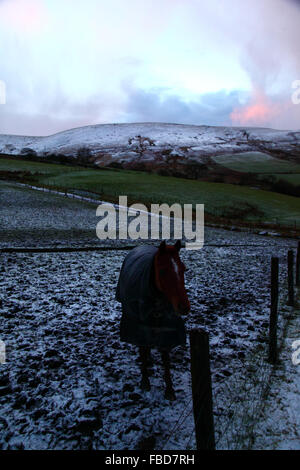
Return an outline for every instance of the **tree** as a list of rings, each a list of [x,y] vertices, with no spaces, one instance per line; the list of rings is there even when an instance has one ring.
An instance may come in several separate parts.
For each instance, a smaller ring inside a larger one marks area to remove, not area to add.
[[[79,163],[83,163],[84,164],[89,163],[91,156],[91,152],[89,148],[85,147],[82,147],[77,150],[76,156]]]
[[[22,148],[21,153],[20,151],[20,155],[24,156],[28,158],[36,158],[37,156],[37,152],[34,150],[30,148]]]

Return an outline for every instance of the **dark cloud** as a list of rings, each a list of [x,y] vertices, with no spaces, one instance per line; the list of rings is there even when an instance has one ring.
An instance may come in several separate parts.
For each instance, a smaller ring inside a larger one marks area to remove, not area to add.
[[[199,95],[196,99],[187,102],[182,98],[174,94],[168,94],[165,89],[153,89],[148,91],[138,88],[127,89],[127,100],[126,113],[128,122],[161,122],[191,124],[222,125],[231,125],[230,115],[233,109],[239,105],[239,91],[227,92],[223,90],[213,93],[206,93]]]
[[[195,99],[188,102],[176,95],[163,88],[158,88],[148,91],[130,86],[125,86],[126,104],[122,103],[115,98],[104,96],[95,96],[83,102],[72,102],[60,92],[56,92],[56,97],[44,103],[43,112],[20,112],[14,102],[0,107],[0,134],[11,133],[12,128],[14,134],[29,135],[47,135],[73,128],[93,124],[108,123],[112,120],[106,117],[112,107],[116,112],[114,122],[158,122],[192,124],[221,125],[231,125],[230,115],[233,109],[239,105],[239,91],[227,92],[223,90],[213,93],[207,93],[200,95]]]

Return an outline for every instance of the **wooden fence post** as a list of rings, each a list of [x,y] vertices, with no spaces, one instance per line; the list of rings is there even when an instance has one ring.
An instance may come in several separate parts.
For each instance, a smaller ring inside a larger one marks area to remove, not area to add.
[[[210,367],[209,354],[209,338],[206,331],[198,329],[194,329],[190,331],[191,362],[192,392],[197,450],[215,450],[214,424],[212,400],[212,391]]]
[[[297,253],[296,262],[296,278],[295,280],[296,286],[300,286],[300,241],[298,241]]]
[[[294,274],[293,269],[294,271],[294,254],[293,250],[289,250],[288,253],[288,301],[287,305],[290,306],[294,306]]]
[[[272,257],[271,262],[271,304],[270,313],[269,336],[269,360],[272,364],[276,363],[278,358],[277,345],[277,331],[278,309],[278,295],[279,261],[278,257]]]

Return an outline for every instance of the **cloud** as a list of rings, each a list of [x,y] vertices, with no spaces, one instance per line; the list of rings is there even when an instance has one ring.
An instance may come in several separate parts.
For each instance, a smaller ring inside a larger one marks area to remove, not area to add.
[[[273,119],[278,117],[281,113],[283,104],[274,102],[267,96],[263,90],[257,89],[253,91],[248,102],[243,106],[239,106],[234,108],[230,115],[232,122],[237,125],[265,125],[272,122]]]
[[[230,125],[230,114],[235,106],[239,104],[239,94],[237,91],[227,92],[223,90],[213,93],[208,93],[202,94],[188,101],[177,95],[173,94],[168,90],[161,88],[148,90],[132,87],[126,87],[127,103],[125,111],[125,115],[128,122],[158,122],[177,123],[201,125],[201,124],[214,125]]]
[[[47,135],[74,127],[78,127],[92,124],[116,122],[159,122],[192,124],[199,125],[203,124],[212,125],[230,125],[230,114],[240,101],[240,93],[236,91],[228,92],[224,90],[214,93],[207,93],[199,95],[192,100],[187,100],[165,88],[158,88],[147,90],[123,83],[124,100],[112,96],[96,95],[83,102],[75,102],[64,96],[61,91],[57,91],[55,99],[45,101],[42,112],[19,112],[13,103],[3,106],[0,110],[0,133],[10,133],[13,127],[15,134],[30,135]]]
[[[239,35],[241,47],[240,63],[250,78],[251,86],[248,100],[245,104],[234,109],[231,115],[233,124],[259,126],[267,126],[285,129],[299,129],[300,123],[300,106],[296,107],[291,101],[292,91],[292,83],[295,79],[300,78],[300,53],[299,49],[300,39],[300,2],[292,0],[265,0],[253,9],[249,8],[254,4],[249,0],[244,0],[243,6],[248,8],[249,15],[243,26],[247,32]],[[235,29],[232,35],[238,40]]]
[[[0,16],[2,20],[2,26],[12,31],[20,33],[33,34],[42,31],[47,22],[47,11],[44,3],[39,0],[2,0],[0,3]]]
[[[292,102],[292,88],[290,93],[282,93],[271,96],[266,93],[264,89],[258,89],[253,89],[246,102],[244,105],[239,105],[234,108],[230,115],[231,120],[234,125],[245,126],[258,126],[269,127],[278,129],[293,130],[300,130],[300,104],[297,105]]]
[[[6,83],[7,105],[0,105],[0,132],[44,135],[78,125],[113,122],[148,121],[179,122],[195,124],[230,125],[257,125],[281,128],[299,128],[300,105],[291,105],[292,82],[300,78],[300,0],[212,0],[208,2],[197,0],[129,0],[112,0],[108,2],[91,0],[0,0],[0,50],[1,62],[0,79]]]
[[[0,107],[0,134],[34,135],[48,135],[72,128],[95,124],[112,122],[114,116],[120,116],[122,109],[121,102],[112,96],[106,96],[101,94],[90,97],[88,99],[75,101],[64,95],[61,90],[56,90],[55,98],[52,94],[50,99],[44,98],[43,105],[40,109],[35,109],[31,110],[21,109],[12,102]]]
[[[238,50],[236,57],[249,79],[250,85],[248,96],[243,105],[237,105],[231,114],[232,123],[236,125],[265,126],[298,129],[300,120],[300,107],[291,104],[292,82],[300,77],[300,52],[299,48],[300,40],[300,0],[242,0],[227,0],[223,2],[212,0],[204,5],[196,0],[192,2],[196,22],[197,15],[204,15],[210,27],[217,32],[219,42],[224,44],[223,50],[226,56],[230,54],[229,49]]]

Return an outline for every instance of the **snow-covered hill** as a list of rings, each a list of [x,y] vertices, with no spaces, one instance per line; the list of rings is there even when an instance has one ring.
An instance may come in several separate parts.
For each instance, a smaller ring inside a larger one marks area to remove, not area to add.
[[[220,127],[154,123],[139,123],[137,124],[111,124],[95,125],[77,128],[44,137],[36,137],[9,135],[0,135],[0,152],[8,154],[19,154],[23,148],[31,148],[41,155],[47,153],[60,153],[70,156],[75,156],[78,149],[82,147],[89,148],[95,161],[100,165],[118,164],[125,167],[134,167],[137,163],[141,165],[184,165],[192,163],[206,163],[206,158],[214,155],[227,154],[239,152],[260,151],[287,158],[300,159],[300,132],[284,131],[262,128]]]

